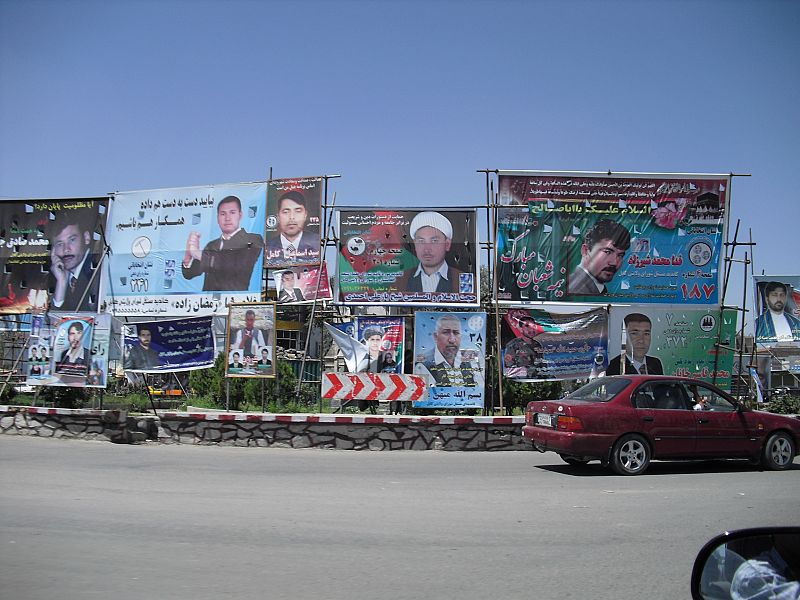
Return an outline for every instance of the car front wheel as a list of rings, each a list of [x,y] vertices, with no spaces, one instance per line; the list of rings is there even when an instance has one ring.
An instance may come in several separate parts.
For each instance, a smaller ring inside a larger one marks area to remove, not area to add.
[[[786,469],[792,464],[795,454],[795,446],[791,437],[787,433],[779,432],[770,436],[764,448],[762,458],[762,464],[765,469],[772,470],[782,470]]]
[[[648,467],[650,460],[650,448],[646,441],[640,436],[633,434],[628,434],[619,439],[615,444],[612,450],[611,461],[611,467],[617,473],[623,475],[637,475],[643,473]]]

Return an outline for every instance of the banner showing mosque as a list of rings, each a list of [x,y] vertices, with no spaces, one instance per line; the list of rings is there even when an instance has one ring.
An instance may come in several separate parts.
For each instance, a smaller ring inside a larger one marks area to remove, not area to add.
[[[477,253],[476,210],[364,210],[349,209],[339,211],[338,300],[343,303],[368,304],[479,305],[479,269]]]
[[[33,315],[30,341],[27,347],[23,367],[28,385],[98,388],[105,388],[107,381],[111,318],[108,314],[50,312],[46,315]]]
[[[605,370],[608,362],[608,313],[604,307],[580,313],[560,314],[534,309],[510,308],[504,317],[501,326],[502,357],[503,375],[520,381],[532,381],[594,378]]]
[[[605,371],[605,375],[636,374],[665,375],[697,378],[715,384],[724,389],[730,389],[733,366],[733,351],[728,349],[734,347],[737,327],[735,310],[726,310],[720,315],[720,310],[690,308],[686,309],[664,309],[653,307],[619,308],[612,306],[609,319],[608,364]],[[721,347],[717,349],[718,340]]]
[[[215,342],[212,330],[212,316],[207,316],[132,323],[124,324],[122,329],[124,353],[123,358],[123,367],[126,372],[151,373],[199,369],[213,366],[216,357]]]
[[[99,266],[104,253],[103,237],[105,230],[109,198],[78,198],[74,199],[52,199],[0,201],[0,314],[20,314],[49,307],[52,310],[97,312],[99,304],[98,300],[101,278]]]
[[[110,272],[104,287],[104,299],[110,312],[117,316],[178,316],[226,314],[228,303],[239,301],[259,301],[261,297],[266,198],[266,182],[122,192],[115,195],[107,232],[113,251],[110,261]]]
[[[500,208],[498,212],[497,245],[498,300],[507,302],[534,301],[718,305],[720,301],[720,267],[728,209],[729,177],[720,175],[669,176],[654,174],[633,174],[622,176],[583,173],[501,172],[498,178]]]
[[[429,399],[414,402],[414,407],[429,408],[484,408],[485,368],[486,312],[446,312],[418,311],[415,316],[414,345],[414,374],[429,377]]]
[[[800,276],[779,276],[761,275],[754,276],[755,284],[755,339],[756,343],[767,347],[776,345],[800,347]]]
[[[321,212],[325,181],[323,177],[304,177],[288,179],[276,179],[268,181],[267,202],[266,239],[266,265],[269,269],[316,265],[320,264]]]

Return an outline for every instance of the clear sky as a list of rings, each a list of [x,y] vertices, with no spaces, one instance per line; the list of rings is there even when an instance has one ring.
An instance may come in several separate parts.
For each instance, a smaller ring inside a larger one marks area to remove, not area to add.
[[[795,179],[800,168],[800,3],[796,1],[463,1],[306,1],[284,2],[230,1],[0,1],[0,198],[92,196],[117,191],[266,179],[272,166],[275,177],[342,174],[331,186],[339,205],[377,205],[398,207],[479,205],[485,202],[484,177],[477,169],[525,169],[751,173],[733,183],[731,229],[740,218],[745,240],[752,228],[756,273],[800,274],[794,243],[800,208]],[[734,287],[729,303],[741,302],[741,285]]]

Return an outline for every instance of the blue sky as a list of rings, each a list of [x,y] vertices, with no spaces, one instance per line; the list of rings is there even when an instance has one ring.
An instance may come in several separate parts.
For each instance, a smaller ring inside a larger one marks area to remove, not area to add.
[[[272,166],[275,177],[342,174],[332,186],[338,205],[459,206],[484,204],[484,176],[477,169],[524,169],[752,173],[733,183],[731,228],[741,218],[744,235],[752,228],[756,273],[798,274],[796,254],[791,251],[799,209],[795,176],[800,165],[800,1],[561,2],[342,2],[0,1],[0,198],[88,196],[115,191],[266,179]],[[742,286],[736,285],[729,301],[740,302]]]

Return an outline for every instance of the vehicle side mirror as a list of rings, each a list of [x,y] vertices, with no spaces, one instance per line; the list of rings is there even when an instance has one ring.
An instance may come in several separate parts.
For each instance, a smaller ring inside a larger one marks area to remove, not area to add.
[[[800,598],[800,527],[777,527],[739,530],[725,533],[714,538],[704,545],[694,563],[691,581],[692,598],[709,600],[777,598]]]

